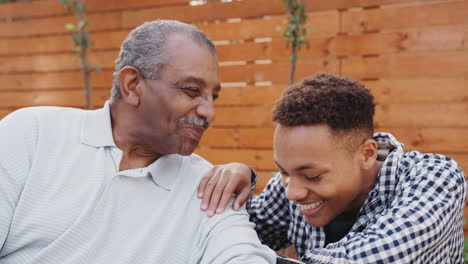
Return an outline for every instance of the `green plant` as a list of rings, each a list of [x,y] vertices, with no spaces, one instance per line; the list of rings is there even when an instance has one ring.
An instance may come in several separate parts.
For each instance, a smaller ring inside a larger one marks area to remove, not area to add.
[[[288,48],[291,48],[290,65],[290,69],[289,73],[288,84],[291,85],[294,81],[294,77],[296,68],[297,54],[303,44],[309,47],[310,43],[306,39],[307,31],[305,25],[307,19],[307,15],[305,12],[305,5],[303,1],[298,2],[297,0],[284,0],[284,3],[288,11],[288,25],[284,31],[283,35],[286,39],[286,44]]]
[[[71,31],[71,36],[74,46],[75,57],[79,57],[81,64],[81,70],[83,79],[83,83],[85,94],[85,109],[91,109],[91,95],[90,76],[91,72],[96,71],[100,71],[100,68],[97,66],[89,66],[88,59],[88,50],[93,44],[90,38],[87,28],[89,26],[89,22],[85,16],[85,4],[80,0],[59,0],[67,8],[68,12],[76,16],[78,22],[75,24],[70,23],[65,25],[65,28]]]
[[[464,242],[464,249],[463,254],[464,262],[467,263],[468,263],[468,237],[465,237]]]

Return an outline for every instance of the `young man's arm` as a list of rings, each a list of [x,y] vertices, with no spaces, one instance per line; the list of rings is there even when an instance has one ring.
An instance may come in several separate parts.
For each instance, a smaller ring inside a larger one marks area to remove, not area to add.
[[[407,174],[401,176],[402,183],[400,189],[395,190],[395,198],[389,207],[380,214],[370,219],[365,229],[359,232],[351,232],[339,241],[321,249],[310,249],[303,259],[314,263],[403,263],[424,262],[439,263],[456,259],[456,263],[462,263],[463,238],[462,225],[463,210],[465,203],[465,177],[462,171],[454,162],[437,160],[433,163],[425,161],[417,165]]]
[[[291,223],[291,219],[289,203],[285,195],[284,188],[281,182],[282,181],[279,172],[276,176],[269,180],[268,184],[259,196],[251,197],[247,202],[247,210],[250,216],[250,220],[255,224],[255,229],[262,243],[267,245],[274,250],[279,250],[287,247],[291,244],[288,238],[288,230]]]

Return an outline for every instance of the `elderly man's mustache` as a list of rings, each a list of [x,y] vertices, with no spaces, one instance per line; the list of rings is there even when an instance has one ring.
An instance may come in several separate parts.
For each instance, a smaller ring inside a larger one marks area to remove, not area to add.
[[[180,122],[184,124],[192,125],[202,127],[206,129],[209,127],[210,127],[210,125],[208,121],[205,120],[207,119],[202,118],[198,119],[186,117],[184,117],[180,119]]]

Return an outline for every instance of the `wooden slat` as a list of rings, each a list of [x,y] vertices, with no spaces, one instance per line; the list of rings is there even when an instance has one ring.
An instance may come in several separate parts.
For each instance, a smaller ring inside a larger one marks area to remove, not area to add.
[[[75,90],[57,91],[27,92],[1,92],[0,95],[1,100],[0,103],[0,108],[19,108],[31,106],[41,106],[45,105],[54,106],[60,106],[83,107],[85,100],[85,95],[84,91],[80,89]],[[110,94],[109,90],[105,89],[94,89],[92,95],[92,102],[93,106],[102,106],[105,101],[109,98]]]
[[[468,225],[465,220],[463,228],[464,232],[464,235],[465,237],[468,236]],[[465,206],[464,211],[464,216],[466,220],[468,218],[468,206]]]
[[[351,11],[343,13],[343,32],[358,32],[369,31],[404,28],[409,27],[415,27],[439,25],[447,25],[464,24],[468,23],[468,16],[465,14],[468,9],[468,1],[452,1],[431,3],[431,2],[420,1],[420,4],[411,6],[402,6],[365,10]]]
[[[269,81],[275,82],[286,83],[287,81],[290,64],[286,61],[284,62],[279,62],[272,64],[254,64],[220,67],[220,77],[223,82],[245,82],[249,83]],[[311,60],[298,60],[296,71],[296,81],[319,72],[323,72],[338,73],[339,61],[334,58],[319,58]]]
[[[21,20],[8,23],[0,23],[0,37],[7,37],[32,36],[52,34],[69,34],[69,31],[65,27],[66,24],[71,23],[76,23],[76,18],[72,16],[63,16],[59,17],[52,17],[37,19]],[[91,14],[86,16],[90,23],[90,31],[112,30],[121,29],[121,12],[116,12],[114,13]]]
[[[281,15],[286,14],[286,9],[281,1],[262,0],[246,0],[242,1],[235,1],[223,3],[215,2],[204,5],[191,7],[175,7],[153,8],[148,8],[140,10],[130,11],[123,12],[123,21],[124,27],[134,27],[144,22],[155,18],[166,19],[174,19],[187,22],[222,20],[230,18],[254,18],[269,15]],[[305,0],[306,11],[310,12],[325,11],[357,7],[373,6],[381,3],[410,2],[414,2],[414,0],[401,0],[373,1],[375,2],[356,0],[350,1],[336,0],[332,0],[317,2],[313,0]]]
[[[239,162],[250,165],[255,169],[264,170],[270,170],[272,171],[276,169],[276,167],[273,162],[273,154],[271,150],[254,150],[232,149],[222,149],[202,148],[198,148],[195,153],[203,157],[213,164],[223,164],[233,162]]]
[[[216,41],[221,40],[242,40],[258,38],[264,38],[269,37],[278,38],[282,37],[283,32],[287,24],[287,18],[284,16],[274,16],[269,18],[249,19],[245,19],[238,22],[227,22],[203,24],[195,24],[198,28],[205,32],[211,39]],[[339,32],[339,13],[336,11],[328,11],[326,12],[318,12],[308,13],[309,19],[306,25],[307,28],[314,28],[317,32],[309,35],[331,35]]]
[[[227,45],[221,45],[217,47],[220,61],[241,61],[245,60],[247,61],[273,59],[274,60],[287,60],[291,56],[289,47],[288,49],[284,40],[276,40],[272,42],[250,43]],[[332,39],[333,38],[314,38],[309,40],[314,44],[307,48],[302,48],[297,56],[300,58],[324,57],[330,55],[330,51],[328,50],[328,46]]]
[[[272,170],[268,170],[270,171],[256,171],[257,173],[257,183],[255,191],[255,195],[259,195],[266,186],[268,182],[271,178],[274,171]]]
[[[64,6],[59,1],[53,0],[42,0],[38,1],[33,1],[10,3],[0,4],[0,19],[2,18],[10,20],[13,19],[20,19],[41,17],[48,16],[59,16],[68,14],[68,13]],[[192,0],[160,0],[156,1],[152,0],[141,0],[137,1],[119,0],[88,0],[84,2],[88,13],[116,10],[141,8],[150,7],[183,4],[187,4]]]
[[[74,59],[71,54],[55,54],[51,55],[22,56],[18,57],[0,57],[0,73],[13,73],[66,71],[79,70],[81,66],[78,60]],[[222,82],[243,82],[272,81],[285,82],[287,79],[287,75],[289,68],[289,62],[285,62],[270,64],[256,64],[220,67],[220,74]],[[334,73],[338,73],[338,60],[331,58],[321,58],[312,60],[299,60],[297,64],[297,80],[313,74],[319,71],[325,71]],[[112,69],[115,67],[114,62],[118,55],[118,51],[113,50],[91,53],[89,59],[91,65],[97,65],[105,69]]]
[[[268,59],[288,59],[290,55],[290,49],[286,47],[285,40],[276,40],[272,42],[249,43],[226,45],[218,45],[217,49],[219,61],[263,60]],[[64,35],[58,36],[48,36],[32,37],[17,39],[7,39],[0,42],[0,55],[6,55],[11,56],[16,54],[21,55],[26,55],[38,53],[50,53],[67,52],[72,53],[73,47],[70,36]],[[127,30],[120,31],[100,32],[92,34],[91,38],[94,44],[90,51],[104,49],[119,49],[123,41],[130,32]],[[301,58],[306,58],[326,56],[331,53],[328,47],[333,38],[319,38],[315,37],[309,39],[312,44],[309,48],[302,48],[298,55]],[[242,26],[239,22],[235,24]]]
[[[264,86],[229,87],[226,87],[221,90],[219,99],[216,101],[216,105],[246,105],[267,104],[271,104],[277,100],[280,96],[283,90],[287,88],[286,84],[282,85]]]
[[[6,109],[0,109],[0,120],[4,118],[6,116],[14,110]]]
[[[340,35],[333,39],[332,43],[328,48],[332,54],[340,56],[350,56],[361,55],[393,53],[409,51],[430,51],[449,50],[468,49],[468,42],[465,41],[468,35],[468,25],[455,25],[451,26],[411,29],[409,30],[401,30],[394,32],[383,32],[366,34],[350,35]]]
[[[238,126],[259,127],[272,127],[273,125],[271,114],[272,106],[254,106],[252,107],[218,107],[216,110],[217,115],[216,119],[213,124],[213,126],[218,127],[234,127]]]
[[[54,0],[43,0],[41,1],[15,2],[16,3],[4,3],[0,5],[0,19],[6,19],[10,20],[14,18],[21,18],[36,17],[51,16],[66,15],[67,11],[65,7],[58,1]]]
[[[383,79],[372,81],[366,81],[362,82],[367,88],[371,89],[373,95],[376,103],[433,103],[468,102],[468,78],[420,78],[416,79]],[[287,84],[276,84],[278,85],[265,86],[224,87],[221,91],[220,96],[216,103],[217,106],[236,105],[251,105],[272,104],[279,99],[283,91],[287,88]]]
[[[428,104],[386,104],[376,105],[375,125],[377,128],[384,127],[402,127],[413,128],[428,127],[451,128],[464,128],[468,127],[468,103],[449,103],[445,104],[441,103],[435,103],[431,104],[427,103]]]
[[[468,52],[464,51],[448,51],[449,52],[403,54],[386,55],[375,57],[350,57],[342,61],[342,74],[360,79],[371,78],[402,77],[450,77],[463,76],[468,74]]]
[[[383,131],[392,133],[399,141],[405,144],[405,151],[416,150],[421,152],[434,153],[459,152],[459,153],[468,152],[468,128],[439,128],[381,128],[377,131]]]
[[[439,128],[379,128],[375,132],[387,132],[391,133],[401,142],[405,144],[405,151],[416,150],[421,152],[436,153],[454,152],[459,153],[468,152],[468,128]],[[200,145],[210,147],[239,148],[262,149],[271,149],[273,145],[273,138],[274,128],[211,128],[206,132]]]
[[[19,19],[40,17],[49,16],[56,16],[63,15],[67,13],[63,5],[61,5],[57,0],[43,0],[39,1],[10,3],[5,3],[0,6],[0,18],[12,19],[16,18]],[[132,1],[126,0],[87,0],[85,2],[87,11],[91,13],[98,12],[119,10],[126,9],[131,9],[157,7],[188,4],[192,0],[157,0],[159,1],[149,0]],[[320,10],[339,9],[355,7],[377,6],[377,5],[412,2],[417,2],[417,0],[350,0],[346,1],[338,0],[331,0],[318,3],[308,0],[305,2],[308,10]]]
[[[67,72],[45,73],[8,74],[0,74],[0,90],[36,90],[82,88],[82,77],[81,72],[76,72]],[[110,88],[112,84],[112,75],[113,71],[103,71],[101,72],[95,72],[91,73],[91,85],[94,87]]]
[[[411,104],[380,104],[376,106],[375,125],[378,131],[381,127],[392,128],[413,128],[428,127],[451,128],[464,128],[468,127],[468,103],[433,103]],[[232,107],[217,107],[217,117],[213,125],[216,127],[234,127],[238,126],[245,127],[272,127],[271,114],[272,106],[264,105],[266,106],[254,106],[248,107],[244,106]]]
[[[245,148],[262,149],[272,149],[273,136],[274,128],[209,128],[205,133],[199,146],[216,147]]]
[[[244,20],[238,23],[219,23],[203,24],[195,25],[202,30],[213,40],[240,40],[269,37],[282,38],[282,32],[285,28],[286,20],[286,16],[280,16],[264,19]],[[65,35],[53,36],[32,36],[21,38],[5,39],[0,42],[0,55],[47,53],[62,52],[72,52],[72,44],[70,36],[66,32],[62,26],[55,30],[62,30]],[[310,41],[312,45],[310,49],[304,49],[302,56],[309,54],[329,54],[324,46],[322,50],[322,45],[328,43],[330,39],[318,36],[336,34],[339,29],[339,16],[338,12],[320,12],[318,13],[309,13],[314,18],[309,21],[308,26],[316,29],[317,33],[309,34]],[[108,49],[119,49],[121,44],[131,30],[125,28],[124,30],[96,32],[91,34],[91,38],[94,44],[91,50]],[[250,49],[254,48],[257,50],[262,47],[263,43],[250,43],[252,44],[238,45],[226,45],[218,46],[218,51],[220,54],[220,60],[242,60],[239,55],[242,55],[246,51],[250,54],[256,54]],[[275,46],[275,52],[282,52],[286,54],[285,42],[281,39]],[[269,47],[267,56],[272,56],[276,54]],[[256,59],[257,57],[251,56],[246,59]],[[282,31],[277,29],[278,26],[282,27]],[[233,58],[236,53],[238,57]],[[233,49],[238,51],[233,53]]]
[[[16,55],[27,55],[32,54],[34,55],[46,53],[62,53],[64,52],[73,53],[73,45],[70,35],[55,35],[51,36],[30,37],[7,39],[0,41],[0,56],[5,55],[9,56]],[[129,30],[125,30],[121,31],[116,31],[94,32],[90,37],[93,43],[91,48],[91,52],[95,52],[96,50],[107,49],[119,49],[121,44],[128,34]]]
[[[136,1],[122,0],[86,0],[86,7],[89,12],[97,12],[118,10],[129,9],[145,8],[156,7],[161,7],[175,5],[187,5],[193,0],[160,0],[156,1],[152,0],[140,0]]]
[[[266,15],[283,15],[285,12],[283,5],[280,1],[271,2],[270,0],[250,0],[248,1],[238,1],[227,3],[214,3],[198,6],[173,6],[153,8],[146,8],[139,10],[127,10],[119,12],[105,13],[89,13],[88,18],[91,23],[90,31],[103,30],[110,30],[134,28],[144,22],[156,19],[174,19],[189,22],[231,18],[241,18],[260,17]],[[0,37],[22,36],[67,33],[67,31],[64,27],[65,24],[74,22],[75,18],[71,16],[58,16],[60,17],[53,17],[34,19],[24,19],[9,23],[0,23]],[[311,0],[307,0],[306,3],[308,11],[317,11],[332,10],[352,7],[358,4],[339,0],[328,1],[318,5]],[[310,24],[318,29],[318,32],[322,32],[324,26],[336,28],[338,22],[337,17],[337,13],[334,13],[334,19],[329,19],[329,25],[326,25],[326,20],[320,19],[320,14],[314,21],[314,14],[311,15]],[[52,13],[62,10],[58,14],[63,15],[63,7],[50,1],[45,4],[45,8],[37,7],[36,10],[51,10]],[[137,7],[142,7],[147,6],[147,0],[139,4],[128,4],[128,1],[119,1],[116,6],[111,6],[111,8],[120,9],[127,5]],[[109,2],[100,3],[93,1],[91,7],[95,4],[95,10],[105,9],[109,7]],[[40,11],[43,15],[47,15],[49,11]],[[19,4],[14,4],[10,6],[16,6]],[[158,4],[150,3],[155,6]],[[7,11],[3,13],[8,13],[11,11]]]
[[[10,73],[33,72],[65,71],[76,70],[80,70],[81,66],[80,61],[71,54],[55,54],[51,55],[40,55],[30,56],[8,57],[0,57],[0,73]],[[118,51],[106,51],[91,53],[89,56],[89,61],[90,65],[97,65],[103,68],[109,68],[111,69],[115,67],[114,62],[118,55]]]
[[[305,58],[327,56],[347,56],[394,53],[409,51],[432,51],[453,50],[468,49],[468,42],[465,40],[468,35],[468,25],[437,28],[426,28],[414,30],[406,30],[395,32],[388,32],[368,34],[352,35],[339,35],[335,37],[316,37],[312,35],[308,38],[311,44],[311,48],[302,48],[298,55],[299,58]],[[224,45],[218,47],[220,60],[243,60],[266,59],[281,59],[290,57],[290,51],[285,45],[284,41],[279,39],[272,42],[256,43],[250,43],[234,45]]]
[[[248,1],[241,1],[222,3],[216,2],[203,5],[195,6],[169,7],[142,9],[140,10],[124,11],[122,15],[123,27],[132,28],[139,25],[144,22],[152,20],[156,18],[163,19],[173,19],[185,22],[193,22],[210,21],[220,19],[258,17],[265,15],[284,14],[284,9],[283,5],[280,1],[258,0],[252,0]]]
[[[407,79],[382,79],[374,81],[366,81],[362,83],[371,90],[377,103],[437,103],[460,102],[468,102],[468,78],[427,78]]]
[[[468,25],[416,29],[394,32],[387,32],[353,35],[323,36],[324,34],[309,34],[310,48],[302,48],[297,57],[304,58],[327,56],[346,56],[394,53],[408,51],[434,51],[468,49],[468,43],[464,40],[468,34]],[[199,25],[210,37],[214,36],[219,39],[237,40],[270,37],[274,37],[273,42],[249,43],[226,45],[217,45],[219,61],[231,61],[265,59],[282,59],[290,57],[290,52],[281,36],[282,31],[275,30],[277,26],[285,22],[284,16],[270,19],[257,19],[253,21],[244,21],[237,23],[230,23]],[[65,35],[46,36],[6,39],[0,42],[0,56],[4,55],[67,52],[72,52],[72,42],[70,36]],[[91,50],[110,49],[119,49],[121,44],[131,30],[96,32],[90,36],[94,44]],[[338,12],[315,15],[312,22],[317,23],[317,19],[321,18],[325,25],[338,24]],[[333,23],[324,22],[329,21]]]
[[[366,7],[385,6],[394,4],[398,4],[417,3],[422,1],[420,0],[351,0],[348,2],[352,2],[352,6],[355,7]],[[426,0],[424,1],[428,2],[430,1]]]
[[[67,35],[62,35],[58,36],[49,36],[33,37],[23,38],[5,39],[0,41],[0,56],[23,55],[39,53],[62,52],[72,52],[73,48],[71,36]]]

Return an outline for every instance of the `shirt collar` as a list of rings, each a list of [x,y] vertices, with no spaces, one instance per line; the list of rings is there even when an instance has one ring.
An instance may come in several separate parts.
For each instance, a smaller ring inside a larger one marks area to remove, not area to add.
[[[182,157],[177,154],[168,154],[162,156],[146,167],[142,168],[138,168],[119,171],[118,174],[119,175],[127,177],[139,178],[144,177],[151,177],[154,183],[158,186],[167,191],[171,191],[173,188],[179,173],[181,167],[182,161]]]
[[[81,142],[89,146],[96,147],[111,146],[116,147],[115,143],[113,139],[111,119],[110,108],[109,101],[106,101],[103,108],[91,111],[87,111],[83,123],[81,134]]]
[[[380,199],[384,204],[393,195],[398,178],[398,167],[399,161],[404,154],[404,145],[398,141],[392,134],[380,132],[374,134],[374,139],[377,143],[378,147],[378,159],[384,161],[378,175],[376,183],[370,192],[364,204],[364,205],[371,202],[376,199]]]
[[[91,111],[87,111],[84,119],[81,134],[81,142],[89,146],[96,147],[116,147],[115,143],[113,139],[111,119],[110,106],[109,101],[106,101],[103,108]],[[131,177],[146,176],[150,176],[157,185],[168,191],[172,189],[182,163],[182,159],[180,155],[176,154],[170,154],[162,156],[145,168],[123,171],[120,174]]]
[[[147,167],[145,169],[147,170],[146,175],[151,176],[154,182],[159,186],[167,191],[171,191],[173,188],[179,173],[182,163],[182,157],[178,154],[168,154],[162,156],[155,161]]]

